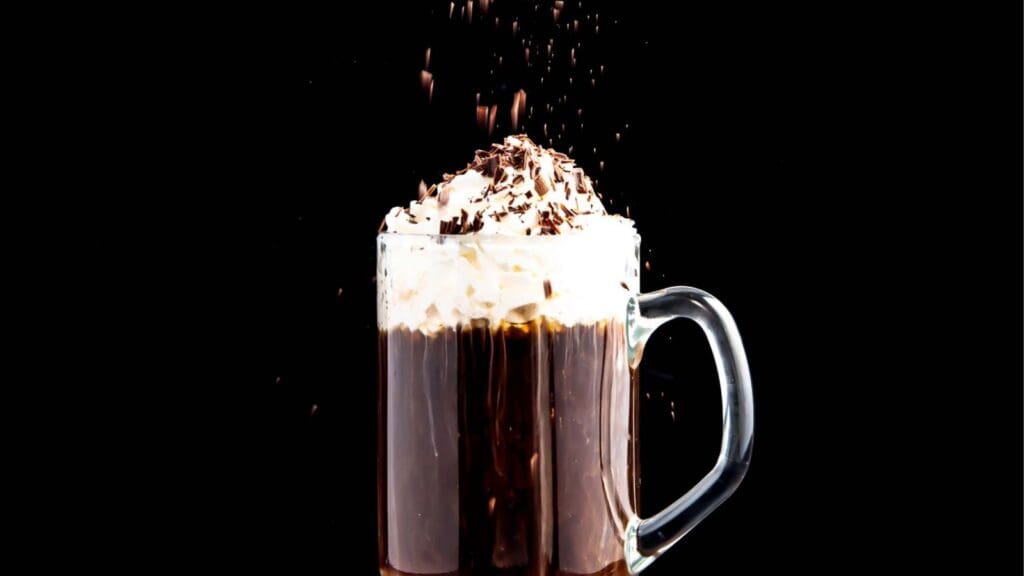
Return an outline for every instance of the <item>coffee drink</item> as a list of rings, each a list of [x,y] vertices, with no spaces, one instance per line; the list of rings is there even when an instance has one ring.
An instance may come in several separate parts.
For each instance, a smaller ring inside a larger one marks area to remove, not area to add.
[[[627,303],[638,287],[638,246],[631,221],[606,214],[587,177],[566,156],[536,146],[526,137],[510,137],[502,144],[478,153],[471,166],[428,190],[407,208],[394,208],[385,219],[378,246],[379,366],[379,550],[382,575],[625,575],[624,534],[636,501],[635,388],[630,378],[625,321]]]
[[[628,574],[622,562],[621,528],[602,474],[601,417],[607,418],[618,435],[620,453],[611,455],[631,491],[636,471],[631,431],[636,421],[628,398],[612,398],[614,394],[630,394],[629,372],[620,368],[626,345],[621,324],[606,322],[585,326],[562,326],[540,319],[522,324],[462,326],[429,334],[403,329],[381,332],[381,427],[380,554],[383,574]]]

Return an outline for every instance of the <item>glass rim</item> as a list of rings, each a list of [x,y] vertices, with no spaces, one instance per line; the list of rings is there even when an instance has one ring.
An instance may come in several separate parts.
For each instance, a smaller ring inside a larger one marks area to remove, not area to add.
[[[393,232],[385,231],[377,233],[377,241],[386,241],[390,238],[399,239],[420,239],[442,241],[466,242],[525,243],[553,243],[561,241],[584,239],[595,236],[593,231],[571,231],[565,233],[533,236],[500,234],[438,234]],[[637,243],[641,240],[640,234],[632,229],[627,235],[624,231],[621,236]],[[603,232],[599,234],[602,238],[613,237],[619,234],[613,233],[609,234]]]

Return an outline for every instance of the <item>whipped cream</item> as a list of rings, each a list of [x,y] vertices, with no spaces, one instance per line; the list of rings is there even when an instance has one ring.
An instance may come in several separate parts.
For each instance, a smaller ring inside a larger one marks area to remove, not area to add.
[[[428,332],[483,320],[495,327],[503,322],[519,324],[543,317],[564,325],[585,324],[622,317],[629,297],[639,289],[639,246],[632,220],[608,214],[594,190],[590,180],[566,155],[538,146],[524,136],[513,136],[488,151],[478,151],[475,160],[457,175],[446,175],[443,182],[426,190],[406,208],[395,207],[386,215],[378,241],[378,318],[382,329],[403,328]]]

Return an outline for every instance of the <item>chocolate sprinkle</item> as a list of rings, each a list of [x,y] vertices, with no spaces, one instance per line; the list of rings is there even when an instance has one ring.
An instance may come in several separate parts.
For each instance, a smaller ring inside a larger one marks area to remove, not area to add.
[[[534,184],[538,194],[542,197],[548,193],[551,188],[549,184],[545,178],[539,175],[539,170],[534,179]]]
[[[544,281],[544,290],[546,299],[550,299],[553,293],[551,284],[550,280],[546,279]]]

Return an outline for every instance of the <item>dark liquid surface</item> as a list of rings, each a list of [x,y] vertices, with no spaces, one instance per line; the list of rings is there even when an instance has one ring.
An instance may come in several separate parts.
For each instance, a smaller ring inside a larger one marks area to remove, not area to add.
[[[402,329],[380,333],[379,543],[381,573],[386,575],[437,574],[464,575],[627,575],[621,539],[628,506],[635,505],[633,426],[633,401],[622,325],[613,323],[566,327],[539,321],[522,325],[460,327],[429,335]]]

